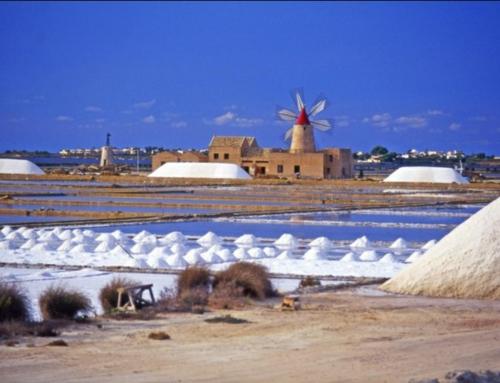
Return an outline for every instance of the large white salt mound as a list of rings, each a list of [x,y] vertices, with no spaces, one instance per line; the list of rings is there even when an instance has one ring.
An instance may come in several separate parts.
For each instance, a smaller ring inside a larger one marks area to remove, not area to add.
[[[27,250],[28,250],[34,247],[37,243],[35,239],[28,239],[21,247],[20,245],[20,249]]]
[[[324,237],[318,237],[309,243],[309,247],[313,248],[314,247],[324,250],[328,250],[331,249],[332,245],[331,241],[328,238]]]
[[[400,167],[383,180],[383,182],[414,182],[437,183],[448,183],[467,184],[468,180],[462,176],[455,170],[451,168],[441,167],[424,167],[417,166],[413,167]]]
[[[248,254],[253,258],[262,258],[266,257],[266,255],[264,251],[259,247],[253,247],[248,250]]]
[[[147,176],[150,177],[175,178],[203,178],[226,179],[252,179],[239,165],[226,163],[214,163],[192,162],[167,162]]]
[[[264,247],[263,251],[267,257],[273,258],[277,256],[278,254],[278,250],[273,247],[267,247],[269,246],[265,247]]]
[[[343,256],[340,260],[342,262],[357,262],[357,258],[355,254],[353,252],[349,252]]]
[[[248,252],[247,249],[239,247],[233,252],[233,256],[240,260],[250,259],[251,257]]]
[[[0,174],[22,174],[39,175],[43,175],[46,173],[32,162],[27,160],[21,159],[0,159]]]
[[[324,251],[317,247],[313,247],[310,249],[304,254],[303,259],[305,260],[312,261],[319,260],[323,260],[327,259],[324,253]]]
[[[289,250],[295,249],[298,245],[298,241],[293,235],[286,233],[282,235],[274,242],[275,246],[280,249],[284,250],[291,249]]]
[[[183,243],[186,239],[184,235],[181,232],[177,231],[173,231],[175,232],[171,232],[164,236],[163,239],[164,240],[173,244],[174,243]]]
[[[500,299],[500,198],[497,199],[473,215],[445,236],[419,259],[401,271],[388,281],[382,285],[382,289],[392,292],[410,294],[414,294],[443,297],[491,299]]]
[[[203,252],[203,248],[196,248],[194,249],[190,249],[186,254],[184,257],[184,260],[191,265],[195,265],[206,264],[205,260],[201,257],[201,253]]]
[[[361,248],[359,249],[367,248],[371,246],[371,244],[367,237],[366,236],[362,236],[350,244],[351,249],[352,248]]]
[[[197,243],[202,246],[208,248],[214,245],[220,244],[223,240],[214,233],[209,231],[204,235],[197,240]]]
[[[171,246],[170,251],[175,254],[184,254],[186,250],[185,246],[183,244],[179,243],[175,243],[175,244]]]
[[[232,262],[238,260],[231,252],[231,250],[225,248],[217,252],[217,255],[225,262]]]
[[[294,259],[293,255],[291,250],[285,250],[283,251],[275,258],[281,260],[285,260]]]
[[[396,261],[396,260],[392,253],[387,253],[377,262],[382,263],[386,263],[390,264],[391,263],[395,263]]]
[[[407,245],[406,241],[402,238],[399,238],[395,240],[390,246],[391,249],[404,249],[408,246]]]
[[[239,247],[251,248],[257,245],[257,238],[252,234],[244,234],[236,239],[234,242],[235,245]]]
[[[2,234],[7,235],[14,230],[9,226],[7,225],[5,226],[0,230]]]
[[[16,248],[17,246],[12,242],[8,240],[5,240],[0,242],[0,250],[12,250]]]
[[[166,257],[172,254],[168,246],[159,246],[154,248],[149,252],[148,256],[151,257]]]
[[[169,266],[176,268],[183,268],[187,266],[188,266],[188,264],[183,258],[180,254],[174,254],[170,256],[166,259],[166,260]]]
[[[376,261],[378,260],[378,256],[375,250],[366,250],[360,255],[359,259],[365,261]]]

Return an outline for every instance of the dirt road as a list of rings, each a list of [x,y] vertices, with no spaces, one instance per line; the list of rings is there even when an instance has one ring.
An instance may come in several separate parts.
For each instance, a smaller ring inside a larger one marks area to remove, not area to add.
[[[282,312],[272,307],[277,302],[269,302],[241,311],[222,311],[203,314],[168,314],[152,321],[104,321],[102,329],[92,326],[78,326],[64,332],[61,337],[69,343],[69,347],[46,347],[47,339],[37,338],[33,348],[23,343],[15,347],[0,346],[0,377],[2,382],[257,382],[406,382],[411,378],[435,377],[456,369],[487,369],[500,370],[500,302],[446,300],[376,294],[372,287],[360,290],[310,294],[302,297],[303,309],[296,312]],[[206,323],[204,319],[228,313],[251,322],[242,324]],[[157,330],[166,331],[173,339],[163,341],[149,340],[146,335]]]

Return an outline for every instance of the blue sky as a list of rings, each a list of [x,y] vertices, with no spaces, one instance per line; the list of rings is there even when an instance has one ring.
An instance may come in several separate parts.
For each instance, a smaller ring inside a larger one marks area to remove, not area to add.
[[[334,2],[250,3],[172,3],[28,2],[24,3],[0,3],[0,149],[57,149],[99,146],[104,142],[106,132],[111,132],[113,145],[205,148],[213,134],[254,135],[263,147],[285,147],[282,137],[288,126],[275,120],[276,105],[292,107],[289,90],[302,86],[309,106],[320,92],[328,97],[331,106],[322,115],[335,118],[336,128],[327,134],[318,132],[316,139],[319,147],[338,146],[366,151],[379,143],[399,152],[409,149],[456,149],[500,155],[500,2],[338,3]]]

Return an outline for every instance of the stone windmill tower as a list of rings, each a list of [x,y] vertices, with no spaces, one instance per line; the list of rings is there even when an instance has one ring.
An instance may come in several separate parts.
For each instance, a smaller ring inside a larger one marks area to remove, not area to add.
[[[327,100],[321,96],[311,109],[310,113],[307,113],[306,108],[302,99],[300,92],[296,92],[294,96],[297,106],[298,114],[289,109],[283,108],[279,108],[277,112],[279,118],[284,121],[294,121],[293,127],[288,130],[285,135],[286,140],[291,138],[290,153],[304,153],[315,152],[316,148],[314,136],[314,128],[323,131],[327,131],[331,129],[332,125],[331,121],[327,119],[319,120],[309,120],[327,108]]]
[[[106,138],[106,145],[101,148],[101,151],[100,166],[103,167],[107,166],[112,165],[113,161],[113,156],[112,149],[110,143],[110,133],[107,133]]]

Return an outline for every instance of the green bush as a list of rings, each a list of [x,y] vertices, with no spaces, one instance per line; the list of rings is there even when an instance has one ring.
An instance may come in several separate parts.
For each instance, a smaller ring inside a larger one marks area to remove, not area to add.
[[[90,299],[82,293],[75,290],[71,290],[61,286],[50,286],[42,293],[39,299],[39,304],[41,313],[44,320],[55,319],[74,319],[78,313],[88,313],[92,308]]]
[[[30,318],[30,307],[29,300],[24,290],[22,290],[17,284],[9,284],[0,282],[0,322],[9,321],[28,321]]]

